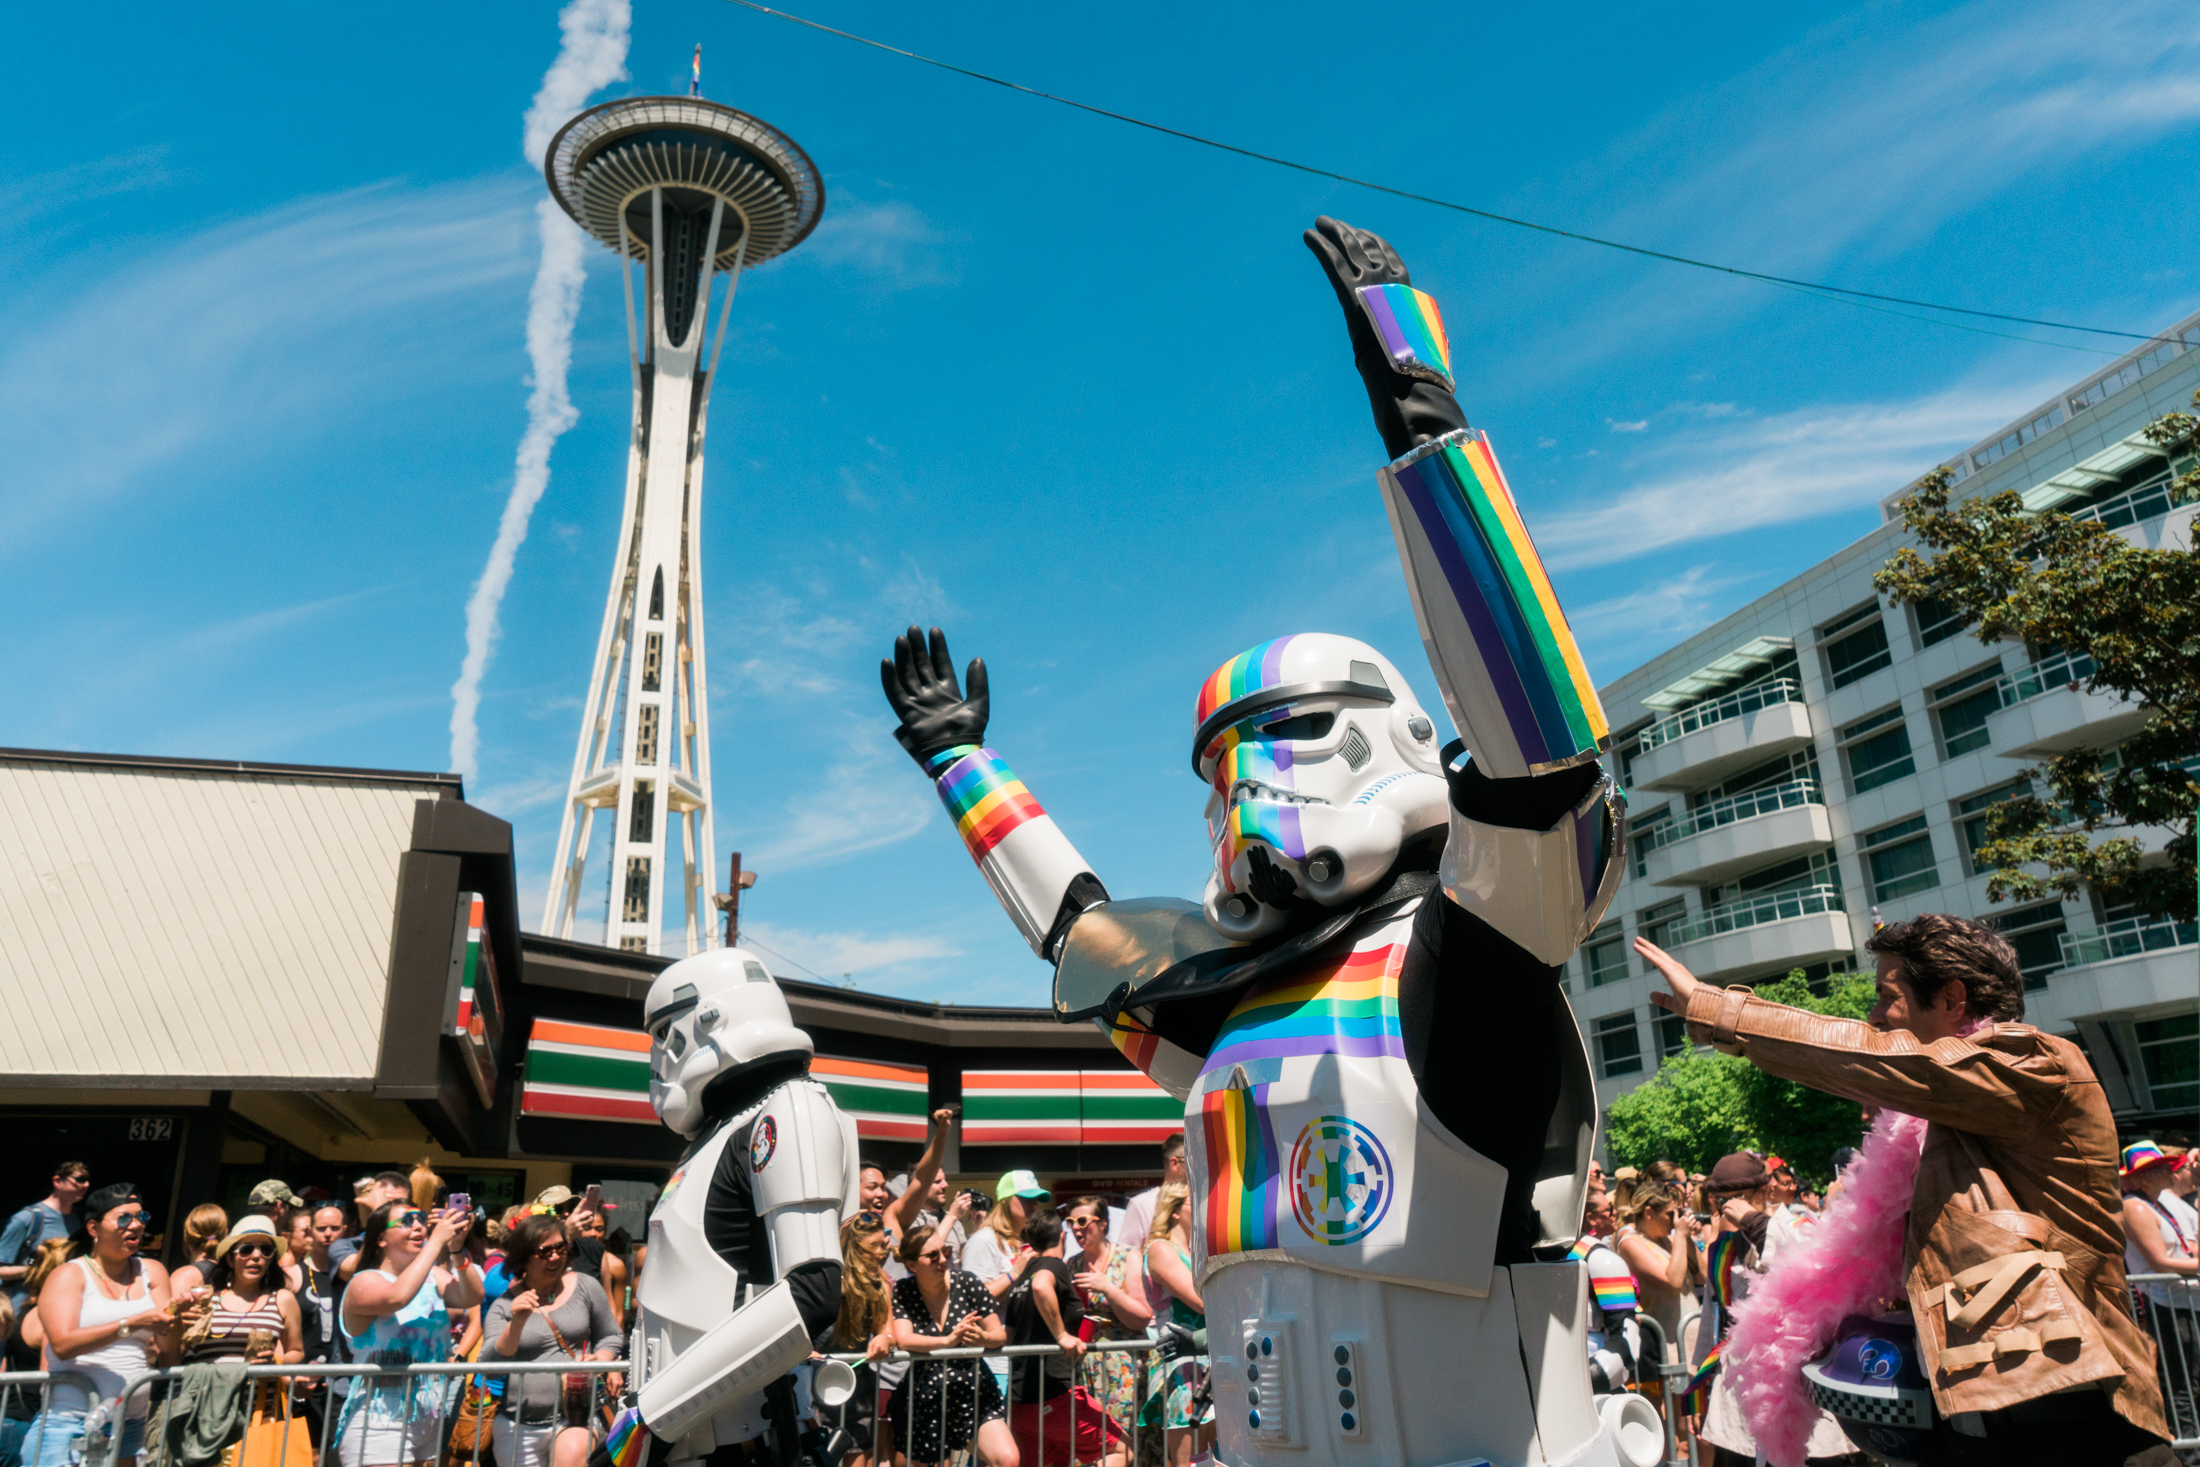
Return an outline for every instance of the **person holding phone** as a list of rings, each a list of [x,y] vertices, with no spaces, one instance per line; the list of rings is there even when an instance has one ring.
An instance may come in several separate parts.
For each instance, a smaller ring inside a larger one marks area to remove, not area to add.
[[[339,1329],[355,1360],[390,1366],[444,1361],[451,1351],[451,1314],[480,1304],[483,1294],[481,1273],[463,1248],[472,1218],[445,1210],[433,1217],[403,1200],[380,1205],[369,1217],[356,1271],[337,1310]],[[425,1464],[435,1459],[441,1434],[444,1393],[435,1382],[422,1383],[403,1377],[371,1377],[357,1382],[348,1393],[336,1429],[342,1467],[393,1467],[397,1464]]]
[[[913,1465],[940,1463],[973,1444],[983,1467],[1017,1467],[1018,1451],[1005,1419],[1006,1405],[994,1373],[974,1357],[945,1361],[921,1361],[911,1371],[907,1387],[896,1392],[889,1412],[895,1435]],[[904,1234],[898,1255],[911,1272],[894,1286],[892,1329],[896,1346],[915,1355],[978,1346],[997,1349],[1008,1341],[992,1295],[974,1276],[951,1267],[944,1233],[921,1224]]]

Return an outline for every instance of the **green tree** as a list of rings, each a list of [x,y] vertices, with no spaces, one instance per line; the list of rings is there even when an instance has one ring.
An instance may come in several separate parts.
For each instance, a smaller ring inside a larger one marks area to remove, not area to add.
[[[1950,504],[1950,475],[1935,469],[1900,504],[1905,524],[1930,554],[1904,547],[1877,573],[1874,585],[1896,603],[1938,599],[1964,616],[1981,642],[2020,639],[2032,647],[2087,654],[2092,661],[2087,690],[2112,692],[2145,708],[2146,722],[2118,750],[2075,749],[2044,761],[2038,772],[2047,789],[1993,806],[1977,862],[1990,869],[1989,898],[2027,900],[2094,889],[2109,905],[2132,904],[2147,914],[2190,922],[2195,916],[2195,818],[2200,798],[2200,560],[2191,549],[2136,547],[2101,525],[2054,512],[2028,512],[2014,491]],[[2200,467],[2184,467],[2195,453],[2200,418],[2172,412],[2144,431],[2182,471],[2170,487],[2174,502],[2200,498]],[[2149,826],[2172,829],[2165,861],[2141,865],[2142,845],[2126,831]]]
[[[1608,1115],[1607,1148],[1615,1164],[1641,1166],[1659,1158],[1674,1161],[1688,1170],[1706,1172],[1722,1156],[1740,1149],[1780,1155],[1807,1178],[1822,1181],[1830,1177],[1833,1150],[1858,1144],[1862,1128],[1860,1106],[1765,1073],[1741,1057],[1689,1050],[1667,1059],[1649,1081],[1615,1100]],[[1871,975],[1844,974],[1828,979],[1823,993],[1814,992],[1797,969],[1780,979],[1757,985],[1759,997],[1817,1013],[1861,1019],[1869,1012],[1876,995]]]

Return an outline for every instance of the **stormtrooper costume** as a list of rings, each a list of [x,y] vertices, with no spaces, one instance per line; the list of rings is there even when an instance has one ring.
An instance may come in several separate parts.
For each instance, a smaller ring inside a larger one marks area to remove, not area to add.
[[[696,1141],[667,1184],[648,1221],[649,1266],[642,1276],[633,1350],[639,1417],[659,1443],[652,1457],[665,1464],[703,1458],[774,1430],[782,1462],[792,1460],[799,1421],[808,1416],[806,1372],[789,1378],[836,1317],[840,1296],[839,1225],[859,1208],[856,1128],[808,1071],[814,1049],[762,962],[736,947],[711,951],[671,965],[654,981],[645,1000],[645,1026],[651,1038],[651,1102],[666,1126]]]
[[[881,671],[899,740],[930,776],[986,881],[1034,950],[1056,967],[1056,1016],[1097,1022],[1136,1065],[1185,1101],[1198,1275],[1210,1328],[1219,1461],[1233,1467],[1342,1463],[1648,1466],[1663,1447],[1658,1419],[1640,1396],[1593,1397],[1585,1363],[1591,1319],[1584,1267],[1566,1256],[1582,1212],[1596,1113],[1588,1056],[1563,994],[1561,966],[1607,908],[1624,866],[1624,806],[1598,761],[1610,735],[1589,676],[1489,445],[1453,400],[1448,346],[1436,307],[1378,237],[1325,218],[1305,238],[1335,287],[1390,460],[1379,479],[1422,637],[1459,740],[1445,745],[1392,662],[1363,642],[1321,633],[1281,636],[1225,661],[1198,690],[1190,762],[1205,785],[1214,865],[1202,902],[1114,898],[984,736],[990,703],[982,661],[959,692],[943,635],[910,629]]]

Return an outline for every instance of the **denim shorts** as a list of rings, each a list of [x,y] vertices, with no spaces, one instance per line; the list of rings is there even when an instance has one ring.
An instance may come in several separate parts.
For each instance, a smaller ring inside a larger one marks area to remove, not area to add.
[[[87,1412],[48,1409],[32,1422],[21,1444],[23,1467],[77,1467],[84,1457],[83,1443]],[[117,1440],[115,1455],[117,1460],[136,1458],[142,1449],[147,1419],[144,1415],[124,1419],[116,1428]]]

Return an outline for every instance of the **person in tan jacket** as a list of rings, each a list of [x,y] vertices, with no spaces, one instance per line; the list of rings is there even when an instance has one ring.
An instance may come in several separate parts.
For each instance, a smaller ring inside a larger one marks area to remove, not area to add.
[[[1747,988],[1707,986],[1656,946],[1638,938],[1635,949],[1665,975],[1672,992],[1652,995],[1659,1006],[1686,1016],[1690,1038],[1747,1058],[1766,1072],[1872,1107],[1890,1107],[1928,1122],[1905,1238],[1905,1288],[1940,1417],[1934,1440],[1938,1461],[1953,1464],[2166,1467],[2173,1465],[2151,1341],[2132,1319],[2125,1281],[2115,1130],[2100,1084],[2076,1045],[2023,1023],[2023,986],[2011,945],[1981,923],[1929,913],[1879,930],[1866,945],[1877,957],[1878,1001],[1866,1023],[1818,1015],[1755,998]]]

